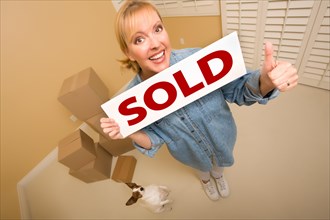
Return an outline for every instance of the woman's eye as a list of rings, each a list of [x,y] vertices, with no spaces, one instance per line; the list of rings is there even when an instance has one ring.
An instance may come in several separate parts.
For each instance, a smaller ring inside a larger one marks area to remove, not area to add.
[[[135,44],[139,44],[144,42],[144,39],[141,37],[139,37],[135,39]]]
[[[157,32],[161,32],[163,30],[163,26],[161,25],[157,26],[157,27],[155,31]]]

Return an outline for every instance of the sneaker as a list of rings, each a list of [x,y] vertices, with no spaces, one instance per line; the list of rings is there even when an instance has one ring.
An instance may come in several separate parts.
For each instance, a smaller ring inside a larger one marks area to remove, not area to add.
[[[210,180],[206,183],[205,184],[202,180],[201,182],[204,190],[207,195],[211,200],[215,201],[219,199],[220,197],[218,192],[215,186],[211,180]]]
[[[224,198],[229,196],[229,186],[223,174],[220,178],[215,178],[213,177],[215,181],[219,192],[221,196],[222,197]]]

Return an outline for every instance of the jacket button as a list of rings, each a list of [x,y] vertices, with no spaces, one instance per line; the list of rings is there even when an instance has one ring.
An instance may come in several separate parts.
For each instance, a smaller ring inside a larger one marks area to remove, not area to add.
[[[183,117],[181,117],[181,120],[185,120],[185,118]]]

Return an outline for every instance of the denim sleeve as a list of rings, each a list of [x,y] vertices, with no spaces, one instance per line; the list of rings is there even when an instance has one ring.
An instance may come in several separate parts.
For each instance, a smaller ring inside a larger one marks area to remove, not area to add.
[[[231,103],[235,103],[239,105],[251,105],[257,102],[260,104],[266,104],[269,100],[273,99],[279,95],[279,90],[275,89],[263,97],[260,92],[259,83],[260,73],[259,69],[255,71],[247,71],[248,73],[243,76],[224,86],[221,89],[223,93],[226,100]]]
[[[154,157],[157,152],[164,143],[163,139],[162,139],[149,127],[145,127],[147,128],[142,129],[147,135],[150,138],[152,146],[151,145],[151,149],[146,149],[142,147],[134,142],[133,143],[133,144],[137,150],[139,150],[141,153],[146,155],[150,157]]]

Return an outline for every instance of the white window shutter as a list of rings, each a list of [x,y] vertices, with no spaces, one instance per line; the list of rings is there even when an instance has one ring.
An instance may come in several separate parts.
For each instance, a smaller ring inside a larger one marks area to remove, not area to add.
[[[299,68],[304,70],[301,74],[301,83],[326,89],[330,90],[330,53],[330,3],[327,1],[319,2],[319,10],[317,11],[316,18],[311,31],[304,55],[302,55],[302,61]]]
[[[223,32],[226,35],[233,31],[238,31],[245,61],[248,68],[258,68],[263,61],[263,44],[266,40],[272,42],[274,46],[274,54],[276,59],[289,61],[295,65],[298,70],[299,78],[300,83],[326,89],[329,89],[329,46],[330,42],[329,19],[329,1],[325,0],[320,1],[308,0],[271,0],[267,1],[247,0],[237,0],[233,1],[221,1],[221,8]],[[257,20],[252,19],[258,17]]]
[[[260,47],[263,45],[259,43],[263,41],[263,36],[258,33],[262,22],[258,17],[262,14],[263,2],[265,1],[256,1],[258,0],[250,1],[242,1],[238,0],[234,1],[221,1],[222,26],[223,30],[223,36],[237,30],[246,66],[251,69],[255,68],[259,65],[258,61],[260,60],[260,54],[258,51],[262,49]]]

